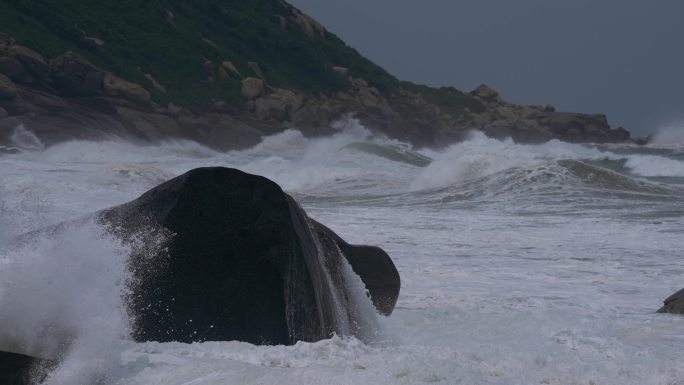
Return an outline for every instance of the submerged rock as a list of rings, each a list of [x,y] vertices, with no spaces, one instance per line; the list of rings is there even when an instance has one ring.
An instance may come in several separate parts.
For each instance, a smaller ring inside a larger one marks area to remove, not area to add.
[[[675,293],[666,299],[664,301],[664,306],[660,308],[657,312],[658,313],[684,314],[684,289],[682,289]]]
[[[260,344],[291,344],[297,341],[314,341],[330,337],[333,333],[346,334],[345,325],[358,325],[355,300],[346,289],[344,267],[347,261],[365,284],[377,309],[384,314],[391,314],[397,299],[400,285],[398,272],[387,254],[377,247],[349,245],[329,229],[310,219],[291,197],[283,192],[277,184],[265,178],[226,168],[203,168],[190,171],[151,190],[134,201],[102,212],[99,217],[116,235],[131,242],[134,251],[130,261],[131,274],[129,304],[133,319],[133,335],[137,341],[174,341],[237,340]]]

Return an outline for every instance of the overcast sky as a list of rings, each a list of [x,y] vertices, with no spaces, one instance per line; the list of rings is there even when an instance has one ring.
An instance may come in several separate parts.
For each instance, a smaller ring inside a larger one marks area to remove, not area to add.
[[[469,91],[484,82],[499,91],[503,98],[511,102],[527,104],[552,104],[559,110],[607,114],[612,127],[623,126],[639,136],[664,126],[684,122],[684,0],[341,0],[289,0],[294,5],[315,18],[361,53],[401,79],[436,86],[452,86]]]

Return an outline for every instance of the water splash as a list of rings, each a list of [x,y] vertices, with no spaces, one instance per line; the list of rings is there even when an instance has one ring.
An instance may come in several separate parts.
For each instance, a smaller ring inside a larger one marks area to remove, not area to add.
[[[684,123],[673,123],[665,126],[659,129],[655,135],[651,139],[649,146],[654,147],[680,147],[684,146]]]
[[[40,151],[44,150],[45,146],[39,138],[31,131],[27,129],[24,125],[21,124],[14,128],[12,135],[10,137],[11,142],[15,147],[25,151]]]
[[[12,309],[0,312],[0,350],[59,360],[61,363],[46,382],[51,385],[87,383],[103,379],[116,365],[120,351],[116,348],[125,340],[129,330],[128,318],[122,302],[126,274],[125,261],[129,250],[111,237],[106,235],[91,217],[82,221],[62,225],[50,232],[38,232],[17,243],[7,244],[0,248],[0,309]]]

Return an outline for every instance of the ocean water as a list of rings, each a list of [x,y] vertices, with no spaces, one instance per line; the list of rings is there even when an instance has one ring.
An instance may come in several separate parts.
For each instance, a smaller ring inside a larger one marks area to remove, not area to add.
[[[684,286],[684,137],[668,134],[647,147],[578,145],[554,141],[539,145],[519,145],[473,133],[470,139],[440,151],[412,151],[405,144],[375,136],[352,120],[339,125],[339,133],[329,138],[307,139],[294,129],[268,138],[252,149],[221,153],[184,140],[143,146],[120,141],[91,142],[73,141],[45,148],[31,133],[18,127],[14,144],[0,149],[0,347],[0,349],[62,359],[45,384],[207,385],[222,384],[628,384],[684,385],[684,316],[655,314],[663,299]],[[125,292],[127,247],[98,227],[88,215],[100,209],[130,201],[158,183],[202,165],[234,167],[272,179],[294,196],[312,217],[330,227],[349,242],[382,246],[392,257],[402,277],[402,291],[392,317],[375,316],[381,331],[372,338],[345,336],[291,346],[258,346],[233,341],[197,343],[134,343],[128,338],[129,321],[120,296]],[[79,218],[55,232],[16,237],[50,224]]]

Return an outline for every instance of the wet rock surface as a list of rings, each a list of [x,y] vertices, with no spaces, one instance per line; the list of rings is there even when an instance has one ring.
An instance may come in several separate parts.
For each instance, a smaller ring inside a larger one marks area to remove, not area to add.
[[[295,201],[270,180],[233,169],[219,168],[194,169],[157,187],[131,202],[102,212],[100,218],[116,235],[131,242],[134,250],[130,263],[132,275],[129,302],[134,321],[133,336],[138,341],[176,341],[237,340],[260,344],[292,344],[298,341],[314,341],[330,337],[332,333],[347,334],[342,325],[352,323],[358,315],[353,312],[355,298],[349,296],[345,288],[344,263],[349,263],[365,284],[377,309],[384,314],[391,314],[399,293],[399,275],[389,256],[377,247],[349,245],[329,229],[311,220]]]
[[[684,315],[684,289],[682,289],[675,293],[666,299],[664,301],[664,306],[659,309],[656,313],[663,313],[680,314]]]

